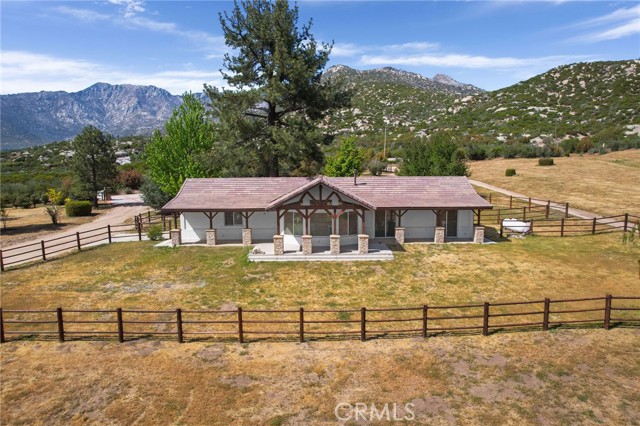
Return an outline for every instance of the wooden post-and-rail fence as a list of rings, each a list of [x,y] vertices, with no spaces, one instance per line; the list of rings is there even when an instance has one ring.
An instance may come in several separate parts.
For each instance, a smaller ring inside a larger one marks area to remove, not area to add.
[[[0,342],[4,343],[8,335],[27,336],[56,336],[61,343],[72,337],[84,338],[102,336],[117,336],[118,342],[124,342],[127,337],[137,338],[157,335],[172,336],[182,344],[188,335],[194,338],[224,336],[235,336],[239,343],[246,343],[249,336],[296,338],[301,342],[331,337],[352,338],[357,336],[361,341],[384,336],[427,336],[448,332],[478,332],[487,337],[491,332],[515,327],[526,328],[539,327],[543,330],[570,324],[589,324],[609,329],[613,324],[640,326],[640,296],[607,296],[601,297],[551,300],[547,298],[542,300],[441,306],[425,305],[414,307],[344,309],[340,310],[318,309],[286,309],[274,310],[237,308],[232,310],[139,310],[118,308],[109,310],[65,310],[61,308],[44,310],[28,310],[0,309]]]
[[[636,231],[640,231],[640,216],[633,215],[627,213],[618,215],[603,217],[597,217],[590,219],[576,218],[544,219],[532,218],[522,221],[529,223],[530,227],[529,234],[533,234],[543,236],[558,236],[563,237],[567,236],[588,235],[616,232],[630,232],[635,226]],[[506,229],[500,221],[500,236],[503,237]],[[489,214],[483,213],[485,219]],[[501,212],[499,210],[496,215],[500,216]],[[509,217],[502,215],[503,219]]]

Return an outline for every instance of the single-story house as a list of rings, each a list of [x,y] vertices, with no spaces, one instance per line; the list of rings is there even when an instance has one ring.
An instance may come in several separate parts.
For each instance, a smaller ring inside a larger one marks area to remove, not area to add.
[[[332,252],[339,252],[341,245],[358,245],[362,253],[368,252],[368,238],[390,238],[402,243],[406,241],[470,241],[483,242],[485,229],[473,225],[480,222],[480,211],[493,208],[487,201],[477,194],[466,177],[422,177],[370,176],[353,178],[317,176],[311,177],[213,178],[186,179],[178,194],[161,209],[163,213],[180,215],[181,232],[174,233],[175,243],[205,241],[209,244],[240,242],[247,245],[257,242],[273,241],[275,254],[283,253],[285,246],[311,253],[311,246],[329,246]]]

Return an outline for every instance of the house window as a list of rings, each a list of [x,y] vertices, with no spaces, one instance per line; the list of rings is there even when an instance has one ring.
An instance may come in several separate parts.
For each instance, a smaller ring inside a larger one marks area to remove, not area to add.
[[[339,225],[340,235],[356,235],[357,233],[358,217],[356,213],[352,211],[350,211],[342,214],[339,218]]]
[[[243,224],[243,217],[241,213],[239,212],[225,212],[224,214],[225,226],[242,226]]]
[[[301,215],[295,212],[286,212],[284,216],[284,235],[303,235],[303,219]]]
[[[331,235],[332,229],[332,217],[327,213],[314,213],[311,218],[311,235],[316,236],[327,236]]]

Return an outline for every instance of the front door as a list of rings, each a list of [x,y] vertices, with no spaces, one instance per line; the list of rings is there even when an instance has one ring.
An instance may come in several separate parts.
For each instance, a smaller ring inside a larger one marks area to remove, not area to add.
[[[392,212],[387,210],[375,210],[375,237],[381,238],[388,237],[394,237],[396,224]]]
[[[458,211],[454,210],[452,211],[447,211],[446,218],[446,237],[457,237]]]

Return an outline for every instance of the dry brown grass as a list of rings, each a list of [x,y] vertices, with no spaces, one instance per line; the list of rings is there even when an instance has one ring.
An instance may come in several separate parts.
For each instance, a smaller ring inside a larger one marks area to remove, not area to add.
[[[0,246],[4,247],[39,237],[45,237],[49,234],[62,231],[68,228],[93,221],[97,215],[107,212],[107,208],[103,206],[99,209],[94,209],[93,213],[89,216],[83,217],[68,217],[62,206],[58,225],[53,225],[49,216],[46,212],[44,206],[40,206],[35,208],[24,209],[20,208],[16,209],[13,208],[7,209],[9,216],[7,223],[7,229],[0,229]]]
[[[416,422],[384,422],[374,424],[466,424],[470,425],[581,424],[638,424],[640,392],[640,332],[636,329],[571,330],[476,336],[440,337],[428,339],[357,342],[230,344],[190,343],[182,345],[173,342],[140,340],[123,344],[96,342],[27,342],[3,344],[0,348],[2,363],[2,404],[1,419],[3,424],[64,425],[101,424],[324,425],[337,424],[334,412],[337,403],[396,404],[401,407],[412,402]]]
[[[555,166],[538,166],[537,159],[500,159],[471,162],[470,167],[474,179],[537,198],[558,201],[568,201],[572,207],[607,215],[619,214],[626,212],[640,214],[640,193],[638,189],[640,180],[640,150],[628,150],[601,155],[597,154],[573,155],[569,157],[554,158]],[[508,177],[504,176],[506,168],[515,168],[518,176]]]

